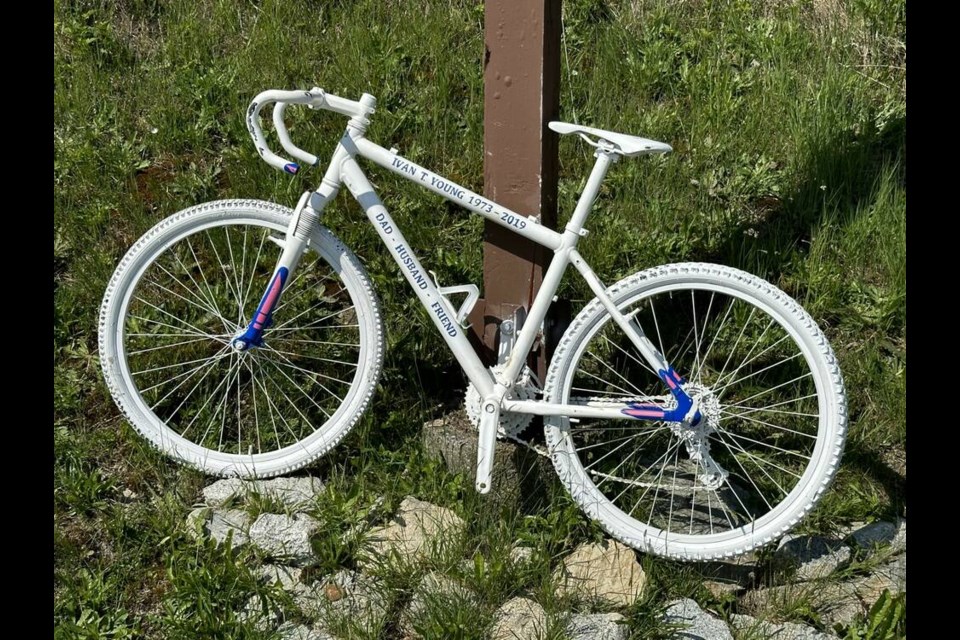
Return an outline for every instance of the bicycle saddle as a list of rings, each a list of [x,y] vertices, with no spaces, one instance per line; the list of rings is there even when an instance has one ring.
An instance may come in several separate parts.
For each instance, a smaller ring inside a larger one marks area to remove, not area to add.
[[[671,152],[673,150],[671,146],[665,143],[640,137],[557,121],[552,121],[548,123],[550,129],[562,135],[577,133],[593,146],[598,146],[596,142],[586,136],[591,135],[614,145],[616,152],[628,157],[644,154],[654,154]]]

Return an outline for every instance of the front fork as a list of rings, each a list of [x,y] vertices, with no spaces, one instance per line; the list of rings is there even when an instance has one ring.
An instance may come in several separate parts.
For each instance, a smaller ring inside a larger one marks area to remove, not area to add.
[[[260,347],[263,343],[263,333],[272,323],[272,315],[281,297],[285,286],[294,272],[301,257],[309,243],[310,232],[319,221],[320,214],[327,201],[333,196],[323,197],[320,193],[307,191],[301,196],[283,240],[271,237],[270,240],[282,248],[282,252],[259,304],[246,327],[235,335],[231,342],[233,349],[239,352]]]

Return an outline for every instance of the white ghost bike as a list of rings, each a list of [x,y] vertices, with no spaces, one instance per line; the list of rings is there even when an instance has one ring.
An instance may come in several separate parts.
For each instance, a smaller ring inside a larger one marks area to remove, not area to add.
[[[279,170],[297,174],[301,165],[272,153],[260,127],[259,111],[271,103],[277,137],[291,157],[315,167],[320,159],[294,145],[284,124],[284,111],[291,103],[331,111],[349,119],[317,189],[304,194],[294,208],[258,200],[226,200],[201,204],[174,214],[146,232],[123,257],[107,288],[99,316],[100,362],[113,399],[139,433],[174,459],[216,476],[270,477],[295,471],[330,450],[346,435],[368,406],[380,373],[384,347],[381,310],[361,261],[320,222],[325,208],[344,186],[358,203],[470,381],[470,413],[479,431],[476,490],[489,492],[495,439],[526,426],[534,415],[544,416],[546,449],[565,487],[586,513],[619,540],[641,551],[690,560],[732,556],[778,539],[815,505],[835,475],[844,446],[847,424],[845,391],[837,361],[821,329],[797,303],[776,287],[743,271],[715,264],[676,263],[640,271],[607,287],[577,251],[596,194],[610,166],[621,158],[670,152],[669,144],[557,121],[548,126],[558,134],[576,134],[594,147],[596,162],[576,207],[562,231],[549,230],[534,217],[513,211],[368,140],[365,135],[377,101],[368,93],[355,101],[314,90],[266,91],[257,96],[247,111],[247,125],[262,159]],[[360,167],[361,157],[553,251],[538,294],[508,341],[503,333],[501,365],[491,369],[483,365],[466,337],[467,316],[479,293],[475,285],[441,287],[431,278]],[[595,295],[562,335],[542,385],[525,365],[528,354],[542,338],[542,325],[565,271],[571,263]],[[459,308],[450,301],[453,295],[466,295]]]

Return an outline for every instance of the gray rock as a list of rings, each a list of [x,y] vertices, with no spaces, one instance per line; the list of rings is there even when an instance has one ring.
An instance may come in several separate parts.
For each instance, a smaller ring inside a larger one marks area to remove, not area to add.
[[[834,636],[828,635],[808,626],[791,622],[775,623],[762,620],[747,615],[733,614],[731,618],[731,626],[739,633],[747,634],[750,638],[760,638],[772,640],[831,640]]]
[[[682,625],[670,638],[677,640],[734,640],[731,633],[725,622],[702,610],[697,603],[691,599],[686,598],[673,601],[668,605],[664,618],[664,623]]]
[[[852,532],[849,537],[850,541],[859,547],[867,549],[872,549],[879,545],[888,545],[893,541],[897,533],[897,526],[893,523],[881,521],[877,521],[863,526]]]
[[[526,447],[515,443],[498,440],[495,445],[495,455],[492,473],[492,488],[486,498],[499,505],[516,506],[532,506],[544,500],[547,494],[546,488],[556,483],[556,474],[550,461],[538,455]],[[421,434],[424,451],[441,458],[451,473],[462,474],[469,479],[475,478],[477,457],[478,433],[464,411],[460,409],[438,419],[424,424]]]
[[[797,583],[749,591],[740,600],[740,611],[761,617],[768,612],[794,608],[800,602],[817,612],[825,626],[830,627],[837,623],[847,625],[858,616],[866,613],[866,609],[858,594],[858,583],[855,581],[835,583]]]
[[[266,630],[274,628],[280,623],[280,613],[267,601],[262,600],[259,596],[254,595],[247,602],[244,607],[237,615],[237,619],[242,622],[250,623],[256,628],[260,630]]]
[[[205,505],[212,507],[220,507],[228,503],[236,496],[242,495],[244,491],[244,481],[237,478],[227,478],[218,480],[212,484],[202,490]]]
[[[286,515],[265,513],[260,515],[249,529],[250,542],[272,557],[281,558],[292,564],[304,564],[312,557],[311,537],[319,527],[319,523],[311,517],[304,514]]]
[[[736,583],[707,580],[703,582],[704,587],[717,599],[722,599],[727,597],[734,596],[743,590],[742,586]]]
[[[530,547],[520,546],[514,546],[511,550],[509,555],[511,562],[515,565],[520,565],[528,562],[534,557],[534,549]]]
[[[545,638],[547,627],[546,613],[541,605],[527,598],[517,597],[504,603],[495,614],[495,619],[489,635],[489,640],[541,640]]]
[[[627,640],[629,633],[629,628],[624,624],[625,618],[619,613],[607,613],[605,614],[572,614],[565,625],[565,632],[570,640]]]
[[[892,596],[906,591],[906,552],[890,559],[885,563],[875,568],[870,575],[860,578],[853,582],[857,594],[867,610],[874,605],[885,590],[889,590]]]
[[[439,550],[445,545],[455,543],[462,535],[466,528],[466,523],[451,510],[408,496],[401,503],[398,513],[387,525],[370,529],[367,538],[368,557],[364,559],[364,564],[369,564],[371,560],[382,558],[393,552],[397,553],[404,562],[417,563],[424,561],[434,550]]]
[[[212,510],[206,507],[202,507],[191,510],[186,519],[186,527],[187,533],[190,538],[195,540],[205,535],[206,526],[211,516]]]
[[[605,540],[604,543],[582,544],[564,559],[554,576],[557,583],[557,596],[571,596],[589,600],[596,600],[614,606],[628,606],[643,594],[646,584],[645,572],[637,560],[634,550],[614,540]]]
[[[291,591],[299,584],[302,572],[299,568],[280,565],[266,564],[260,567],[257,572],[259,577],[268,584],[280,583],[282,590]]]
[[[305,625],[298,625],[291,623],[286,623],[280,626],[277,630],[280,640],[336,640],[334,637],[321,630],[313,629]]]
[[[894,553],[906,552],[906,519],[899,519],[897,525],[897,531],[891,543],[891,551]]]
[[[239,548],[247,544],[249,540],[248,533],[250,526],[250,517],[247,512],[240,510],[229,510],[225,511],[212,511],[206,523],[207,533],[219,544],[223,544],[232,533],[232,548]]]
[[[345,627],[356,633],[372,636],[377,636],[385,624],[388,611],[389,603],[379,579],[348,570],[343,570],[311,585],[298,584],[294,589],[294,601],[307,617],[323,619],[327,627]]]
[[[465,603],[476,604],[477,596],[470,589],[453,579],[435,572],[430,572],[425,576],[414,590],[412,597],[400,618],[400,630],[404,638],[408,640],[421,640],[422,636],[415,630],[415,623],[429,612],[431,608],[439,606],[446,608],[456,603],[461,604]]]
[[[848,564],[852,555],[850,547],[839,542],[816,536],[788,535],[782,539],[774,556],[775,561],[784,565],[791,566],[796,569],[794,580],[812,580],[826,577],[838,569]]]
[[[289,509],[295,511],[311,505],[324,488],[322,481],[318,478],[308,476],[289,478],[284,477],[265,480],[243,480],[235,478],[221,479],[203,489],[204,502],[211,507],[222,506],[236,499],[245,498],[251,494],[257,494],[282,503]]]

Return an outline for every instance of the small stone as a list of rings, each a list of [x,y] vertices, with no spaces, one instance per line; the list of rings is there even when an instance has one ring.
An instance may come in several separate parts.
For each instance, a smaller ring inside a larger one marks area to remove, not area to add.
[[[203,536],[208,522],[211,515],[211,509],[206,507],[202,507],[191,510],[186,519],[186,527],[187,533],[190,538],[195,540]]]
[[[677,640],[734,640],[731,633],[725,622],[702,610],[697,603],[690,598],[675,600],[669,604],[665,613],[664,623],[683,625],[670,638]]]
[[[774,555],[775,561],[796,568],[795,580],[811,580],[823,578],[849,563],[852,554],[850,548],[842,543],[817,536],[789,535],[782,539]]]
[[[451,578],[435,572],[430,572],[424,577],[416,588],[408,605],[401,615],[400,628],[404,638],[408,640],[420,640],[421,637],[413,625],[427,613],[431,605],[438,602],[476,603],[477,598],[475,594],[462,584]]]
[[[740,584],[708,580],[703,582],[704,587],[709,591],[714,598],[722,600],[731,597],[735,596],[744,589]]]
[[[406,562],[419,563],[427,558],[432,550],[459,538],[466,529],[466,523],[451,510],[408,496],[401,503],[398,513],[387,525],[373,528],[367,535],[369,554],[375,558],[383,558],[394,551]]]
[[[731,618],[731,625],[737,632],[746,634],[750,637],[772,638],[778,640],[831,640],[833,636],[822,633],[811,627],[791,622],[775,623],[762,620],[747,615],[733,614]]]
[[[629,629],[624,623],[626,618],[618,613],[608,613],[604,614],[572,614],[566,624],[565,631],[569,640],[627,640],[629,633]]]
[[[628,606],[643,594],[646,583],[646,576],[643,569],[637,560],[634,550],[614,540],[607,540],[602,543],[582,544],[571,554],[565,558],[555,574],[555,579],[558,583],[557,596],[573,596],[591,600],[597,600],[613,606]]]
[[[302,572],[299,568],[270,564],[265,564],[258,569],[258,576],[268,584],[275,584],[279,582],[283,590],[292,591],[299,584]]]
[[[530,547],[520,546],[514,546],[511,550],[509,555],[511,562],[515,565],[521,565],[530,561],[533,557],[534,553],[534,549]]]
[[[866,525],[852,532],[849,537],[850,541],[859,547],[867,549],[872,549],[879,545],[887,545],[891,543],[897,534],[897,526],[893,523],[882,521],[878,521]]]
[[[495,614],[495,620],[489,635],[489,640],[541,640],[545,637],[547,626],[546,614],[542,606],[528,598],[516,597],[504,603]]]
[[[310,560],[313,554],[310,539],[320,526],[316,520],[304,514],[286,515],[265,513],[260,515],[249,529],[250,542],[272,557],[284,559],[292,564],[302,564]]]
[[[294,593],[294,600],[304,614],[310,617],[318,617],[329,623],[348,624],[358,632],[368,635],[377,636],[386,622],[389,604],[378,579],[347,570],[342,570],[318,583],[298,586]]]
[[[232,548],[240,548],[249,542],[248,531],[250,524],[250,517],[247,512],[240,510],[229,510],[227,511],[212,511],[209,519],[206,524],[208,534],[219,544],[223,544],[227,539],[232,533]]]
[[[291,623],[286,623],[280,626],[277,630],[280,640],[335,640],[335,638],[323,631],[311,628],[305,625],[298,625]]]
[[[133,500],[137,498],[138,494],[130,489],[126,487],[121,493],[122,497],[127,500]]]

